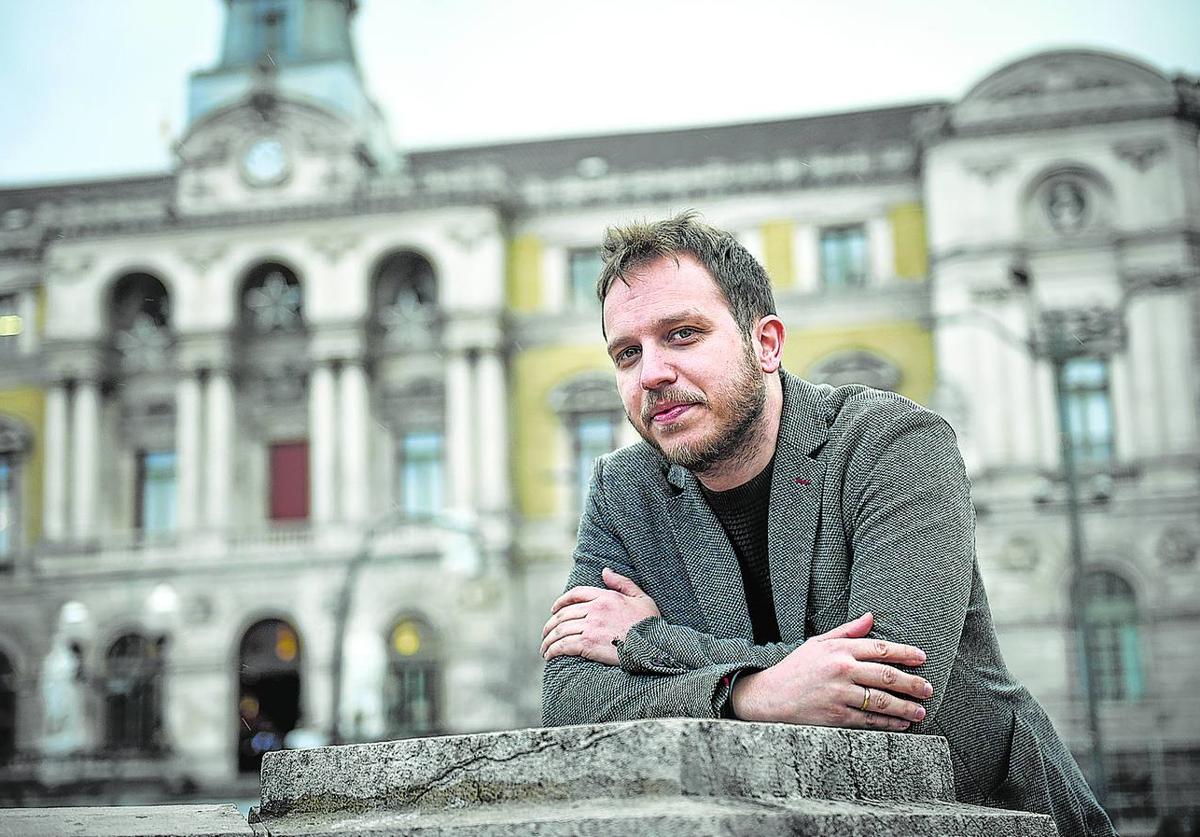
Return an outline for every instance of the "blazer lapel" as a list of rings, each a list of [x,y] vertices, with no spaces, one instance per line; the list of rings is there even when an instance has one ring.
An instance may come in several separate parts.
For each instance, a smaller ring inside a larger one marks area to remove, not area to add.
[[[671,518],[673,535],[695,597],[705,618],[709,632],[718,637],[753,637],[740,568],[736,555],[724,530],[704,499],[695,476],[684,468],[672,465],[667,474],[668,482],[678,490],[666,499]]]
[[[784,391],[784,400],[772,478],[768,524],[768,555],[777,622],[783,642],[798,642],[806,639],[806,624],[811,570],[820,518],[822,487],[825,471],[825,461],[815,456],[826,440],[828,428],[821,409],[822,390],[780,369]]]

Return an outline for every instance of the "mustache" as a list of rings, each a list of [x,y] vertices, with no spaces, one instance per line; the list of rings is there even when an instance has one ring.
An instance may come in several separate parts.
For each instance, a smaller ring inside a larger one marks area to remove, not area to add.
[[[653,390],[648,393],[641,412],[641,418],[644,423],[649,423],[658,407],[663,403],[702,405],[708,405],[708,399],[701,393],[679,388],[668,388]]]

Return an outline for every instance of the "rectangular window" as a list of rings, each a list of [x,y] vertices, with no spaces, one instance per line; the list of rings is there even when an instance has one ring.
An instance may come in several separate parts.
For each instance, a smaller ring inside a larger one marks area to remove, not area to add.
[[[15,455],[7,454],[0,454],[0,565],[10,563],[18,548],[17,537],[18,516]]]
[[[831,290],[865,287],[868,279],[868,254],[865,228],[862,224],[823,229],[820,234],[820,251],[821,273],[824,288]]]
[[[0,295],[0,356],[17,353],[18,344],[24,325],[22,318],[19,312],[19,297],[14,294]]]
[[[596,458],[612,451],[615,446],[615,430],[613,418],[608,414],[579,416],[575,424],[574,435],[577,507],[582,508],[587,495],[593,464]]]
[[[443,464],[443,435],[437,431],[428,430],[404,433],[401,446],[400,479],[399,492],[404,513],[411,516],[427,516],[439,512],[443,504],[444,469]]]
[[[271,520],[307,520],[309,515],[309,464],[308,443],[304,441],[295,441],[270,445],[270,483],[269,516]]]
[[[175,531],[177,503],[176,482],[176,455],[174,451],[141,451],[138,455],[137,480],[138,484],[137,507],[137,527],[145,534],[161,534]]]
[[[1110,463],[1113,456],[1113,421],[1109,382],[1109,368],[1106,360],[1089,357],[1068,359],[1062,370],[1062,408],[1065,412],[1068,433],[1072,443],[1077,465],[1097,467]]]
[[[582,248],[568,251],[568,262],[569,284],[567,296],[568,305],[576,310],[592,307],[597,304],[596,284],[603,267],[603,262],[599,251],[591,248]]]

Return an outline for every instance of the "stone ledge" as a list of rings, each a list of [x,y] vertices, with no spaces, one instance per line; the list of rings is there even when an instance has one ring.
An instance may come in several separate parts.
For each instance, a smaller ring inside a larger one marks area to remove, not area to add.
[[[0,809],[0,837],[253,837],[254,833],[247,821],[233,805],[163,805],[159,806],[86,807],[63,807]]]
[[[380,808],[432,811],[498,804],[643,797],[715,797],[774,802],[804,798],[895,801],[954,801],[951,763],[945,739],[928,736],[716,720],[664,719],[585,726],[546,728],[268,753],[263,762],[261,821],[293,814],[347,812]]]
[[[894,837],[1055,837],[1055,827],[1047,817],[941,802],[912,803],[822,800],[801,800],[791,803],[768,803],[720,798],[648,796],[634,799],[602,799],[561,801],[549,804],[519,803],[434,812],[386,809],[348,813],[313,813],[295,814],[255,824],[261,837],[333,837],[337,835],[404,835],[408,837],[518,837],[525,834],[552,837],[604,837],[631,835],[682,837],[702,837],[708,835],[745,835],[749,837],[794,837],[799,834],[826,837],[858,837],[886,835]]]

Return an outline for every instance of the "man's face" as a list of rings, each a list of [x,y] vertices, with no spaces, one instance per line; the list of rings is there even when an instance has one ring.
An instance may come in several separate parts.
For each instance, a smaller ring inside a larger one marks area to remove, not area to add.
[[[609,355],[615,365],[617,382],[627,416],[640,435],[674,463],[700,473],[737,455],[763,413],[766,393],[762,370],[750,341],[744,339],[722,294],[709,272],[692,255],[680,254],[677,265],[673,258],[658,258],[632,273],[629,284],[616,279],[605,298],[603,312]]]

